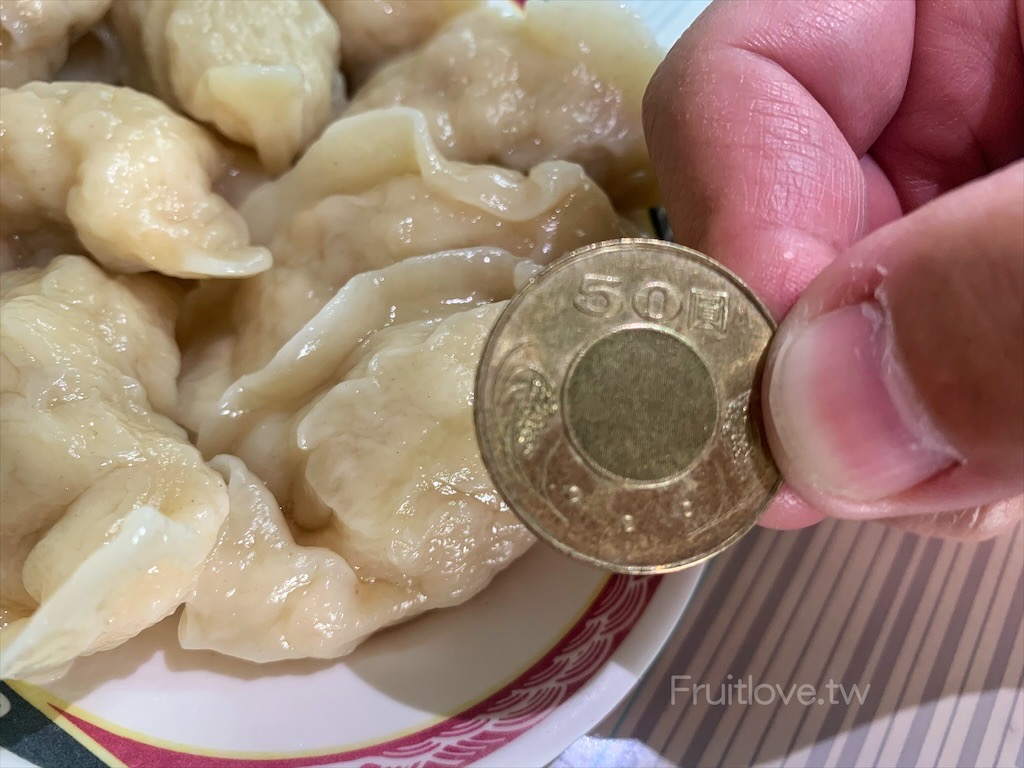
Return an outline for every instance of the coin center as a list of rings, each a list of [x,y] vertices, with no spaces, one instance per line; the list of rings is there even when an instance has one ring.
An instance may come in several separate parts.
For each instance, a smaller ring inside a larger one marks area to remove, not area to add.
[[[611,333],[591,345],[577,362],[566,385],[564,418],[578,450],[595,465],[621,478],[639,481],[659,481],[683,471],[698,457],[714,431],[717,413],[715,388],[708,367],[687,343],[672,334],[650,328],[627,328]]]

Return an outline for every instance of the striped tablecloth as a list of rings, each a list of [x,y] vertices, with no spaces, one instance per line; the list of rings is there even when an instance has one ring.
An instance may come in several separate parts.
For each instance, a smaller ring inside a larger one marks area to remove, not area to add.
[[[959,544],[914,536],[876,525],[831,522],[800,532],[757,531],[712,563],[675,636],[631,696],[593,734],[570,747],[556,766],[815,766],[1024,766],[1024,534],[1020,527],[1010,536],[980,544]]]
[[[829,522],[801,532],[757,531],[712,563],[676,633],[632,695],[588,737],[579,740],[555,764],[556,768],[607,766],[983,766],[1024,766],[1024,531],[1019,527],[1012,535],[980,544],[959,544],[914,536],[877,525]],[[667,48],[707,4],[705,0],[641,0],[630,3],[649,21]]]

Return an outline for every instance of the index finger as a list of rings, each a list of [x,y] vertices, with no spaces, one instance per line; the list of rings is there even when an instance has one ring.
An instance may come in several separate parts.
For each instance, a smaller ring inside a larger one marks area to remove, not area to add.
[[[883,174],[870,160],[860,161],[897,109],[907,83],[913,44],[915,9],[913,3],[855,2],[844,0],[803,3],[784,1],[767,3],[734,2],[716,3],[681,37],[652,79],[644,101],[644,122],[649,148],[676,238],[724,263],[744,279],[777,316],[781,316],[825,264],[876,224],[899,214],[899,205]]]

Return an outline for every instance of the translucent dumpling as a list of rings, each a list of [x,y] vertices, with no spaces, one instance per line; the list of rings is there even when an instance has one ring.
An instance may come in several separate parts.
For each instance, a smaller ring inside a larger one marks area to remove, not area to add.
[[[371,597],[361,588],[359,577],[341,556],[326,548],[296,545],[283,513],[267,487],[234,456],[217,456],[210,465],[221,471],[229,486],[230,514],[213,554],[183,612],[179,628],[179,641],[185,649],[210,649],[256,662],[295,658],[339,656],[351,649],[361,630],[358,616],[378,626],[404,614],[398,591],[392,588],[393,600],[381,599],[386,585],[370,584]]]
[[[202,427],[198,442],[207,454],[232,453],[246,462],[219,457],[214,465],[231,480],[231,513],[225,532],[184,613],[179,634],[184,648],[209,648],[259,661],[305,656],[329,657],[344,654],[374,630],[428,609],[457,604],[481,590],[497,572],[524,551],[533,539],[498,498],[481,463],[472,424],[473,380],[486,335],[529,264],[498,249],[473,249],[418,257],[353,278],[265,367],[234,382]]]
[[[433,137],[447,157],[526,171],[545,160],[560,159],[579,163],[604,188],[622,211],[650,207],[657,202],[655,181],[646,152],[641,122],[641,96],[663,55],[638,18],[612,2],[528,2],[526,15],[487,8],[457,17],[418,50],[380,69],[353,98],[348,115],[397,104],[414,107],[425,112]]]
[[[70,45],[103,17],[113,0],[4,0],[0,5],[0,32],[4,42],[0,49],[0,87],[15,88],[34,80],[48,80],[59,70],[67,58]]]
[[[483,0],[322,0],[324,6],[337,22],[341,33],[342,65],[350,90],[355,90],[380,65],[400,54],[412,50],[429,38],[445,23],[457,15],[480,6]]]
[[[175,610],[190,591],[215,542],[228,508],[225,484],[204,462],[181,428],[160,413],[173,409],[178,357],[172,334],[178,296],[158,275],[110,277],[83,256],[61,256],[42,269],[18,269],[0,277],[0,501],[0,678],[26,678],[58,672],[76,657],[116,646]]]
[[[323,128],[332,114],[332,99],[344,95],[338,68],[339,56],[338,26],[319,3],[306,0],[133,0],[115,3],[112,14],[126,57],[124,70],[127,83],[153,93],[197,119],[214,125],[223,135],[255,149],[266,167],[279,173]]]
[[[198,428],[198,445],[208,457],[225,452],[238,455],[264,480],[281,503],[289,503],[294,474],[303,456],[295,436],[297,414],[342,379],[355,365],[363,343],[382,329],[409,323],[437,323],[452,314],[511,298],[516,285],[535,265],[495,248],[470,248],[411,258],[380,270],[363,273],[352,279],[264,365],[228,383],[212,397]]]
[[[394,326],[354,356],[354,366],[295,418],[286,433],[301,457],[288,502],[291,519],[314,530],[297,529],[294,537],[273,495],[238,459],[220,457],[213,462],[230,480],[231,505],[228,525],[183,614],[179,635],[184,648],[207,648],[257,661],[344,655],[374,631],[427,610],[459,604],[484,588],[494,575],[526,550],[533,538],[499,500],[481,464],[471,425],[472,380],[482,343],[502,304],[494,304],[454,315],[440,323],[423,322]]]
[[[408,258],[451,249],[478,247],[498,248],[542,264],[583,245],[623,234],[622,225],[603,192],[575,165],[563,162],[542,163],[527,175],[489,166],[472,166],[443,159],[431,139],[422,115],[414,110],[395,108],[344,119],[332,124],[289,173],[252,193],[241,208],[256,242],[268,244],[275,258],[272,270],[234,286],[206,285],[190,299],[181,337],[185,347],[182,421],[197,430],[206,411],[233,380],[262,366],[356,274],[388,266]]]
[[[226,201],[211,191],[212,180],[227,169],[222,151],[203,128],[180,116],[158,100],[133,90],[94,83],[31,83],[15,90],[0,89],[0,221],[4,238],[56,225],[70,226],[83,246],[103,265],[119,273],[152,270],[179,277],[252,275],[269,267],[272,258],[266,248],[250,246],[245,221]]]

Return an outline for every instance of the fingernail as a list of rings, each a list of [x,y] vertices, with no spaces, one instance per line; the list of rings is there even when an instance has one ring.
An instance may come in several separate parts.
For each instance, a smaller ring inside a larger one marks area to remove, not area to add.
[[[768,381],[768,402],[773,448],[785,475],[797,486],[811,484],[816,490],[856,502],[870,502],[888,498],[909,489],[955,462],[956,455],[931,425],[891,349],[890,335],[880,306],[872,301],[826,313],[807,324],[781,328],[777,354]]]

